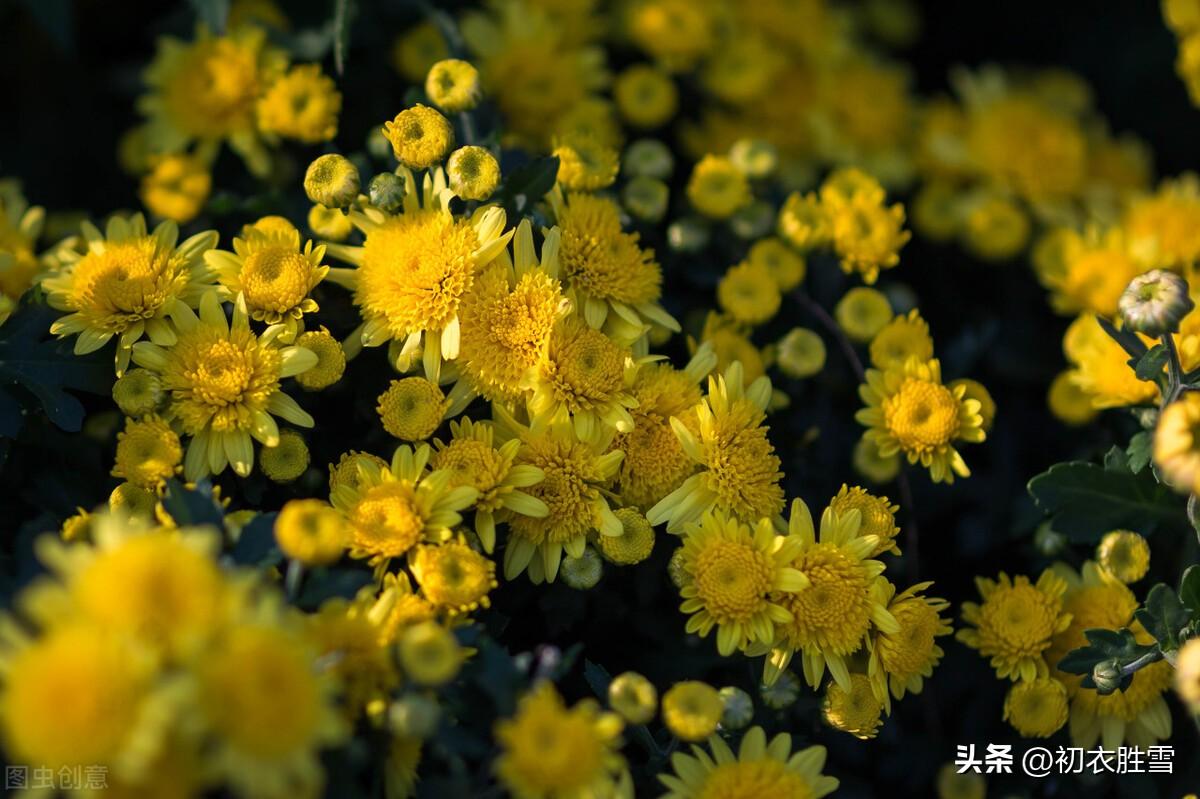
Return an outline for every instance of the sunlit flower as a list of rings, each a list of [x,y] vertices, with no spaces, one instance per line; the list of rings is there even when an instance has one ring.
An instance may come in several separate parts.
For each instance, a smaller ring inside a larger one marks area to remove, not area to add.
[[[1096,558],[1099,565],[1119,580],[1127,584],[1136,582],[1144,577],[1149,569],[1151,552],[1148,542],[1140,535],[1130,530],[1114,530],[1105,534],[1097,547]]]
[[[1014,580],[1002,571],[996,580],[977,576],[976,583],[983,604],[968,602],[962,604],[962,619],[973,627],[960,629],[956,638],[989,659],[999,678],[1028,681],[1049,675],[1046,653],[1050,646],[1052,637],[1068,628],[1072,621],[1072,614],[1064,610],[1063,597],[1067,589],[1067,582],[1047,568],[1034,584],[1027,577],[1019,574]]]
[[[678,90],[670,77],[662,71],[646,64],[636,64],[627,68],[616,77],[613,88],[613,95],[623,118],[635,127],[646,129],[660,127],[675,115],[678,105]]]
[[[310,461],[310,452],[302,434],[292,430],[284,430],[280,432],[278,443],[272,446],[264,446],[259,455],[259,465],[262,472],[268,479],[278,483],[288,483],[298,479],[307,471]]]
[[[479,607],[489,607],[488,592],[496,587],[495,564],[489,559],[473,550],[460,538],[437,545],[419,545],[409,552],[409,565],[423,595],[436,607],[454,615],[468,613]]]
[[[231,326],[214,290],[201,299],[199,318],[185,305],[177,304],[173,317],[179,338],[167,348],[145,341],[134,346],[133,357],[137,364],[155,372],[171,395],[163,415],[191,438],[184,461],[184,476],[193,481],[207,474],[220,474],[229,463],[240,477],[250,474],[254,458],[252,438],[269,447],[278,443],[279,432],[273,414],[301,427],[313,427],[314,419],[280,389],[280,380],[311,368],[317,358],[309,351],[295,346],[282,347],[251,332],[245,304],[240,297],[234,308]]]
[[[703,682],[692,680],[675,683],[662,697],[662,720],[672,734],[684,741],[700,741],[712,734],[716,729],[724,712],[724,704],[717,690]]]
[[[686,188],[688,198],[697,211],[710,218],[720,220],[728,219],[738,210],[751,202],[752,196],[749,184],[745,176],[724,156],[706,155],[695,166]]]
[[[662,799],[708,799],[714,797],[733,799],[757,799],[761,797],[808,797],[816,799],[832,794],[838,788],[838,780],[821,773],[825,763],[826,751],[822,746],[814,746],[792,753],[790,735],[781,732],[768,743],[762,728],[756,726],[745,732],[736,755],[721,737],[714,735],[708,739],[709,753],[698,746],[693,746],[691,755],[677,753],[671,760],[675,774],[659,774],[659,780],[669,789]]]
[[[643,561],[651,555],[655,541],[654,529],[640,512],[632,508],[621,508],[614,512],[622,524],[623,532],[618,536],[597,536],[596,544],[605,559],[619,565],[632,565]]]
[[[184,154],[172,154],[157,157],[152,160],[152,167],[142,180],[139,197],[151,215],[183,224],[192,220],[201,212],[210,194],[212,183],[211,173],[206,165],[196,157]]]
[[[823,203],[827,206],[830,234],[834,248],[840,259],[842,269],[847,273],[859,272],[866,283],[874,284],[880,270],[894,267],[899,261],[899,251],[911,237],[911,233],[903,229],[904,211],[900,204],[885,206],[881,198],[870,196],[857,196],[852,199],[831,202],[823,198]]]
[[[849,690],[845,690],[835,681],[828,684],[822,706],[822,716],[829,725],[862,740],[867,740],[875,737],[882,718],[882,704],[873,692],[871,682],[866,675],[854,672],[851,676],[851,686]]]
[[[436,383],[419,376],[390,381],[389,389],[379,396],[376,410],[382,421],[384,429],[391,435],[404,441],[423,441],[435,432],[449,408],[450,403]]]
[[[844,483],[836,496],[830,500],[829,507],[842,516],[852,509],[860,512],[861,522],[858,535],[872,535],[878,538],[875,550],[870,553],[871,558],[884,553],[901,554],[895,540],[900,530],[895,522],[895,513],[900,509],[898,505],[892,504],[886,496],[875,496],[860,486],[850,487]]]
[[[392,145],[395,157],[404,166],[412,170],[426,169],[439,163],[452,149],[454,142],[454,131],[448,120],[435,110],[419,103],[398,113],[395,118],[384,125],[384,135]]]
[[[275,80],[257,102],[257,119],[260,130],[266,134],[280,136],[311,144],[333,140],[337,133],[338,118],[343,100],[332,79],[323,74],[318,64],[294,66],[286,75]]]
[[[127,419],[124,430],[118,434],[116,460],[112,473],[114,477],[122,478],[143,488],[153,490],[180,471],[183,450],[178,436],[165,421],[153,414],[139,420]]]
[[[783,299],[778,284],[766,266],[749,260],[728,269],[717,286],[717,299],[723,311],[736,321],[748,325],[764,324],[776,315]]]
[[[311,351],[317,358],[316,365],[296,376],[297,383],[306,390],[315,391],[326,388],[338,382],[344,373],[346,366],[346,356],[340,342],[332,336],[326,328],[322,327],[318,330],[305,332],[296,338],[296,345]]]
[[[345,550],[347,539],[346,519],[326,502],[315,499],[296,499],[285,504],[276,518],[274,530],[276,540],[282,552],[288,557],[309,565],[321,565],[334,562],[339,559]]]
[[[835,305],[834,315],[836,320],[848,337],[855,341],[864,343],[872,341],[876,336],[894,317],[889,300],[883,293],[869,287],[861,286],[850,289]]]
[[[437,106],[450,113],[457,113],[471,110],[478,102],[481,96],[480,78],[477,69],[469,62],[458,59],[446,59],[436,62],[431,66],[425,79],[425,92]]]
[[[1093,314],[1081,314],[1068,328],[1063,339],[1063,349],[1067,359],[1074,368],[1069,374],[1075,386],[1090,398],[1092,407],[1096,409],[1143,404],[1153,401],[1159,391],[1153,382],[1140,380],[1128,365],[1129,356],[1122,347],[1105,332]]]
[[[552,154],[560,160],[556,180],[565,189],[571,191],[594,191],[608,187],[615,182],[620,164],[619,154],[616,149],[593,137],[577,135],[556,139]]]
[[[53,322],[51,332],[62,337],[77,334],[74,353],[82,355],[99,349],[117,336],[116,370],[119,377],[129,365],[133,344],[146,335],[158,346],[172,346],[177,336],[168,319],[180,324],[177,317],[198,305],[202,294],[210,287],[212,278],[202,256],[217,244],[217,234],[212,231],[197,234],[177,245],[178,227],[167,220],[148,233],[141,214],[127,218],[111,216],[104,233],[87,222],[82,227],[87,244],[85,251],[63,250],[64,267],[41,282],[51,306],[68,314]]]
[[[635,672],[625,672],[613,678],[608,690],[608,704],[630,724],[646,724],[654,718],[658,708],[658,693],[653,684],[644,676]]]
[[[884,578],[873,583],[872,590],[895,620],[898,627],[896,632],[876,631],[870,643],[870,658],[868,673],[875,693],[887,712],[891,712],[891,698],[902,699],[907,693],[920,694],[923,688],[924,679],[929,678],[945,653],[936,639],[952,632],[950,624],[940,614],[950,607],[946,600],[922,595],[933,583],[917,583],[897,595],[893,585]]]
[[[878,369],[885,369],[895,366],[902,366],[912,356],[921,361],[927,361],[933,358],[934,352],[933,341],[929,331],[928,325],[920,315],[918,310],[914,308],[908,314],[895,316],[877,332],[871,340],[869,351],[871,362]]]
[[[454,151],[447,161],[446,170],[450,187],[456,195],[465,200],[487,200],[496,189],[501,176],[499,162],[487,149],[477,146],[465,146]]]

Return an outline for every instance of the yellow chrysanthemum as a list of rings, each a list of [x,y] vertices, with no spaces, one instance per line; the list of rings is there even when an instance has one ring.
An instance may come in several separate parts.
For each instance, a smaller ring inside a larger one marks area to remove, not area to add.
[[[987,658],[1001,679],[1030,681],[1049,674],[1046,656],[1053,637],[1067,629],[1072,621],[1072,614],[1064,609],[1063,597],[1067,589],[1067,582],[1047,568],[1034,584],[1027,577],[1019,574],[1014,580],[1002,571],[996,580],[976,577],[976,584],[983,603],[965,602],[962,606],[962,619],[974,627],[961,629],[956,634],[957,639]]]
[[[613,88],[613,95],[622,117],[634,127],[648,129],[660,127],[674,116],[678,107],[678,90],[669,75],[647,64],[634,64],[624,70],[616,77]]]
[[[1133,583],[1143,578],[1149,570],[1151,552],[1148,542],[1140,535],[1130,530],[1114,530],[1105,534],[1097,547],[1096,558],[1100,566],[1124,583]]]
[[[613,563],[620,565],[632,565],[643,561],[651,555],[655,541],[654,529],[641,513],[633,508],[622,508],[615,511],[616,517],[621,521],[623,532],[618,536],[598,536],[596,544],[604,558]]]
[[[384,429],[391,435],[405,441],[423,441],[436,431],[449,408],[450,403],[436,383],[418,375],[398,380],[393,380],[386,391],[379,396],[376,410],[382,421]]]
[[[296,338],[296,345],[312,352],[317,358],[316,365],[296,376],[296,382],[304,389],[310,391],[322,390],[339,381],[344,373],[346,365],[346,356],[340,342],[332,336],[326,328],[322,327],[318,330],[305,332]]]
[[[1031,235],[1032,221],[1027,213],[1014,198],[998,192],[988,192],[972,197],[966,206],[960,233],[964,246],[969,252],[986,261],[1001,261],[1014,258],[1025,249]]]
[[[1074,368],[1070,373],[1070,378],[1079,389],[1090,397],[1092,406],[1097,409],[1143,404],[1153,401],[1159,392],[1155,383],[1139,380],[1128,365],[1129,357],[1125,350],[1105,332],[1093,314],[1082,314],[1069,327],[1063,338],[1063,349],[1067,359]]]
[[[594,796],[618,796],[617,784],[628,781],[625,763],[619,752],[624,723],[616,713],[602,712],[595,700],[584,700],[568,709],[551,683],[543,682],[519,699],[515,716],[496,723],[495,735],[502,751],[495,763],[495,771],[500,780],[516,799],[583,799]]]
[[[417,82],[425,78],[430,68],[438,61],[448,56],[448,48],[440,29],[431,21],[425,21],[412,26],[396,38],[392,50],[392,62],[399,73],[409,81]]]
[[[230,298],[243,294],[250,317],[271,325],[282,342],[291,343],[303,329],[302,316],[318,311],[318,305],[310,296],[313,290],[327,275],[330,268],[321,264],[325,254],[325,245],[315,245],[309,240],[301,250],[299,231],[294,230],[265,233],[257,228],[233,240],[233,251],[211,250],[205,254],[205,260]]]
[[[640,0],[630,6],[626,20],[627,32],[635,44],[651,55],[666,68],[673,71],[686,71],[715,46],[717,30],[714,9],[680,0]]]
[[[531,392],[528,401],[529,413],[535,421],[564,424],[572,421],[580,438],[589,438],[597,428],[604,427],[627,433],[634,425],[629,409],[637,404],[629,389],[639,364],[628,350],[575,315],[562,319],[551,332],[545,356],[527,375],[524,382]]]
[[[937,643],[937,638],[952,633],[951,625],[940,614],[950,607],[946,600],[922,595],[933,584],[929,582],[915,584],[899,594],[895,594],[895,587],[884,578],[876,581],[871,589],[899,625],[896,632],[877,631],[871,642],[868,672],[876,696],[890,715],[892,698],[901,699],[908,693],[919,694],[923,688],[924,679],[929,677],[945,653]]]
[[[857,342],[864,343],[872,341],[894,317],[890,303],[883,293],[868,287],[853,287],[836,303],[834,315],[836,320],[848,337]]]
[[[1122,745],[1148,747],[1171,737],[1172,726],[1171,713],[1163,694],[1170,689],[1173,677],[1171,664],[1163,660],[1138,670],[1127,687],[1105,696],[1081,686],[1082,677],[1054,669],[1053,676],[1064,684],[1071,699],[1069,730],[1073,745],[1091,749],[1099,740],[1105,749],[1116,749]],[[1092,561],[1087,561],[1079,574],[1067,567],[1057,567],[1068,585],[1063,608],[1072,615],[1070,624],[1055,635],[1047,655],[1050,664],[1056,664],[1070,651],[1087,645],[1084,630],[1100,628],[1114,630],[1129,628],[1140,645],[1152,644],[1153,638],[1133,616],[1139,602],[1127,587]]]
[[[397,654],[402,668],[406,676],[418,685],[430,687],[445,685],[455,678],[461,667],[465,654],[452,632],[437,621],[424,621],[411,625],[400,634]]]
[[[705,323],[700,336],[700,343],[710,345],[717,358],[715,369],[723,373],[735,362],[741,362],[745,380],[752,381],[765,374],[767,365],[766,356],[753,343],[741,328],[726,317],[714,311],[710,311],[705,319]],[[694,353],[697,351],[697,344],[689,339],[689,350]]]
[[[332,683],[313,670],[314,655],[301,635],[277,623],[255,620],[239,624],[226,631],[218,644],[206,651],[196,666],[198,705],[208,727],[217,734],[217,746],[207,757],[209,766],[241,791],[251,795],[279,795],[294,791],[316,791],[324,778],[317,756],[318,749],[340,742],[348,732],[333,706]]]
[[[153,490],[180,471],[183,452],[178,435],[167,423],[157,416],[151,415],[138,420],[126,419],[125,430],[118,434],[116,461],[111,474],[146,489]]]
[[[443,359],[456,360],[460,349],[460,305],[473,286],[481,268],[502,252],[513,233],[504,234],[505,211],[494,207],[478,209],[469,220],[454,217],[447,206],[453,196],[440,169],[426,174],[420,186],[411,172],[401,169],[406,187],[401,215],[389,215],[372,207],[350,213],[353,223],[366,235],[362,247],[329,245],[329,253],[358,267],[354,270],[332,270],[328,279],[350,287],[365,322],[358,334],[351,337],[366,346],[379,346],[393,339],[404,340],[399,366],[406,371],[418,352],[422,352],[426,375],[436,380]]]
[[[1038,678],[1033,680],[1016,682],[1009,690],[1005,698],[1003,716],[1021,736],[1028,738],[1048,738],[1066,724],[1068,717],[1068,704],[1067,691],[1060,681],[1050,678]]]
[[[329,488],[331,496],[342,485],[355,489],[359,486],[362,473],[359,468],[360,464],[368,466],[372,465],[376,468],[381,469],[388,466],[388,462],[381,458],[372,454],[359,452],[352,450],[341,455],[337,464],[329,464]]]
[[[495,564],[489,559],[470,548],[461,537],[439,545],[419,545],[409,552],[409,565],[423,595],[436,607],[453,615],[469,613],[480,607],[490,607],[488,592],[496,587]]]
[[[804,258],[794,251],[778,238],[768,237],[759,240],[751,247],[747,255],[747,262],[765,267],[772,276],[781,292],[791,291],[803,281],[807,267]]]
[[[1086,174],[1087,142],[1077,123],[1064,113],[1030,95],[1011,93],[972,110],[965,139],[965,146],[973,163],[983,175],[1009,187],[1029,201],[1052,200],[1073,194],[1080,190]]]
[[[280,549],[286,557],[295,559],[307,565],[323,565],[336,562],[344,552],[347,544],[347,532],[345,520],[340,513],[325,502],[315,499],[299,499],[287,502],[280,511],[275,521],[274,534]]]
[[[852,688],[847,658],[862,648],[872,627],[889,634],[901,632],[898,622],[886,607],[886,600],[872,588],[884,570],[882,562],[868,559],[879,541],[873,536],[859,536],[861,515],[854,509],[843,516],[828,508],[822,513],[819,538],[807,505],[797,498],[792,505],[787,535],[798,537],[801,548],[792,565],[807,577],[810,585],[802,591],[778,596],[776,600],[792,615],[791,621],[777,626],[778,633],[775,642],[748,649],[751,655],[769,654],[764,667],[764,682],[773,685],[798,651],[802,654],[804,674],[808,685],[818,687],[827,667],[842,689],[848,691]]]
[[[1177,694],[1186,707],[1194,713],[1200,710],[1200,639],[1190,639],[1181,646],[1178,652],[1176,660],[1176,670],[1174,683]]]
[[[557,182],[567,191],[594,191],[606,188],[615,182],[620,165],[618,150],[591,136],[576,135],[568,137],[560,137],[555,140],[552,155],[559,159]]]
[[[1068,314],[1088,312],[1112,318],[1117,312],[1117,301],[1131,279],[1149,268],[1137,258],[1122,229],[1115,228],[1102,233],[1093,229],[1082,235],[1065,229],[1055,245],[1059,250],[1057,257],[1034,259],[1039,280],[1051,291],[1050,303],[1058,313]]]
[[[230,325],[214,290],[201,299],[199,318],[188,307],[178,304],[173,316],[179,339],[168,348],[144,341],[134,346],[133,358],[137,364],[158,373],[165,389],[172,393],[163,417],[180,425],[184,433],[191,437],[184,463],[184,476],[192,482],[207,474],[220,474],[229,463],[240,477],[250,474],[254,458],[252,437],[268,447],[278,443],[279,432],[272,413],[300,427],[313,427],[314,419],[278,387],[280,379],[308,370],[317,360],[311,352],[296,346],[281,347],[251,332],[244,300],[239,296]]]
[[[757,325],[765,323],[775,316],[781,304],[782,297],[778,284],[768,269],[760,263],[745,261],[728,269],[717,286],[717,299],[723,311],[736,321],[748,325]]]
[[[955,474],[964,478],[971,473],[954,445],[956,441],[979,443],[985,439],[979,400],[965,398],[965,386],[947,387],[941,383],[940,363],[935,359],[924,363],[911,356],[903,366],[882,371],[871,369],[866,372],[866,383],[860,386],[859,393],[866,406],[857,412],[854,418],[869,429],[863,436],[877,443],[881,456],[903,452],[910,463],[919,463],[929,469],[934,482],[953,482]]]
[[[437,111],[421,104],[417,104],[398,113],[394,119],[384,124],[384,135],[392,145],[395,157],[405,167],[416,170],[429,168],[440,162],[452,149],[454,142],[454,131],[448,120]]]
[[[435,618],[436,610],[428,600],[414,592],[408,577],[405,573],[386,573],[383,578],[381,589],[370,611],[371,618],[379,629],[380,640],[382,644],[395,644],[403,631],[415,625]]]
[[[480,78],[477,69],[469,62],[458,59],[445,59],[432,64],[425,79],[425,92],[437,106],[450,113],[457,113],[470,110],[478,103],[481,96]]]
[[[223,36],[214,36],[201,27],[193,43],[167,37],[160,39],[155,59],[143,74],[150,91],[139,100],[138,109],[148,118],[146,138],[152,150],[167,153],[182,152],[192,142],[199,141],[202,150],[212,153],[221,142],[227,141],[256,175],[266,174],[270,167],[269,158],[256,129],[256,104],[263,92],[287,67],[287,54],[268,45],[265,29],[255,26],[242,26]]]
[[[1165,481],[1182,492],[1200,490],[1200,394],[1187,392],[1160,413],[1154,435],[1154,461],[1162,471]]]
[[[19,182],[3,178],[0,182],[0,306],[15,304],[32,284],[34,277],[42,270],[42,264],[34,250],[44,226],[45,212],[43,207],[29,205],[22,193]],[[0,308],[0,319],[6,313]]]
[[[885,369],[895,366],[901,366],[911,357],[915,357],[922,361],[933,359],[934,348],[928,325],[915,308],[906,315],[897,315],[881,328],[871,340],[869,351],[871,362],[878,369]]]
[[[878,445],[870,440],[860,438],[855,444],[852,454],[852,466],[858,474],[877,484],[887,483],[896,478],[899,473],[901,465],[898,453],[888,456],[884,456],[879,453]]]
[[[569,285],[583,316],[592,328],[601,328],[612,314],[637,328],[639,336],[643,324],[652,323],[676,332],[680,326],[660,305],[662,274],[653,252],[639,246],[639,234],[622,232],[619,207],[611,199],[573,192],[565,197],[556,192],[550,196],[557,223],[561,231],[560,260],[563,278]]]
[[[350,553],[352,557],[369,559],[369,563],[383,569],[391,558],[401,556],[423,541],[437,543],[450,539],[452,528],[461,522],[460,512],[476,500],[478,492],[472,487],[464,485],[452,486],[452,475],[448,470],[426,471],[432,448],[423,444],[414,450],[406,444],[397,448],[389,465],[382,467],[366,459],[357,459],[358,477],[354,485],[342,483],[331,489],[330,503],[346,516],[350,525]]]
[[[647,518],[656,525],[666,522],[668,532],[680,532],[685,524],[717,505],[745,521],[754,522],[763,517],[774,519],[779,516],[784,500],[779,469],[780,464],[763,423],[771,392],[770,380],[762,376],[745,387],[741,363],[735,361],[723,376],[710,377],[707,396],[694,409],[696,427],[694,431],[678,416],[671,417],[672,428],[688,456],[703,468],[685,480],[681,486],[654,505],[647,513]]]
[[[660,774],[658,778],[669,791],[661,799],[759,799],[763,797],[803,797],[807,799],[819,799],[833,793],[838,787],[838,779],[821,774],[827,752],[824,747],[814,746],[792,753],[790,734],[780,733],[768,743],[762,727],[750,728],[743,737],[736,756],[722,737],[714,735],[709,738],[708,747],[711,755],[698,746],[693,746],[691,755],[676,753],[671,760],[675,774]]]
[[[801,546],[800,540],[777,535],[770,520],[765,518],[752,527],[715,509],[705,513],[698,522],[685,525],[680,576],[681,611],[689,616],[685,631],[706,637],[716,625],[718,652],[726,657],[754,642],[771,643],[775,637],[775,625],[791,621],[790,614],[778,603],[779,597],[808,587],[808,578],[789,565],[795,558]]]
[[[330,208],[320,204],[314,204],[307,215],[307,224],[312,233],[331,242],[344,242],[355,229],[348,215],[338,208]]]
[[[1133,199],[1122,220],[1122,227],[1135,254],[1150,266],[1179,269],[1194,266],[1200,257],[1200,178],[1189,172],[1177,178],[1165,180],[1153,195]]]
[[[843,690],[837,682],[832,682],[827,686],[822,708],[822,717],[831,727],[848,733],[861,740],[867,740],[875,737],[882,719],[882,704],[873,692],[871,682],[866,675],[855,673],[851,675],[851,686],[849,690]]]
[[[278,443],[272,446],[263,446],[259,456],[259,463],[262,473],[269,479],[278,483],[288,483],[298,479],[306,472],[310,463],[310,453],[304,437],[298,432],[291,430],[284,430],[280,432]]]
[[[212,187],[212,178],[208,166],[197,157],[184,154],[171,154],[154,158],[149,172],[143,177],[140,187],[139,196],[144,206],[153,216],[183,224],[189,222],[199,214],[208,198]]]
[[[824,341],[818,333],[807,328],[795,327],[777,342],[775,354],[778,367],[785,375],[799,380],[819,374],[825,366],[827,353]]]
[[[662,696],[662,720],[672,734],[684,741],[702,741],[715,731],[724,712],[724,703],[716,689],[701,681],[690,680],[676,683]]]
[[[831,221],[825,207],[814,193],[803,195],[798,192],[793,192],[784,203],[779,213],[778,226],[780,235],[793,246],[802,251],[807,251],[824,245],[830,241],[832,236]]]
[[[1084,425],[1095,419],[1100,411],[1093,406],[1091,396],[1080,388],[1076,370],[1070,369],[1060,372],[1052,381],[1047,393],[1047,404],[1053,415],[1067,425],[1076,426]]]
[[[497,514],[511,513],[539,519],[550,513],[547,504],[521,489],[537,484],[544,479],[544,471],[531,464],[515,463],[521,445],[519,439],[513,438],[496,447],[494,426],[488,421],[474,422],[468,417],[450,424],[451,437],[447,444],[435,439],[431,465],[433,469],[446,471],[451,475],[450,482],[451,487],[470,486],[476,490],[474,528],[485,551],[490,554],[495,546]]]
[[[874,284],[880,270],[893,267],[899,263],[899,251],[911,237],[911,233],[903,229],[905,217],[903,207],[899,203],[886,207],[881,197],[861,195],[848,200],[829,201],[823,198],[828,214],[830,234],[834,248],[840,259],[841,267],[845,273],[859,272],[866,283]]]
[[[156,494],[133,484],[129,482],[125,482],[118,485],[110,494],[108,500],[108,507],[115,513],[137,518],[149,519],[153,514],[157,499]]]
[[[133,344],[146,335],[155,343],[166,347],[174,344],[177,336],[168,321],[196,306],[213,279],[202,258],[218,241],[214,231],[197,234],[177,245],[178,229],[174,222],[165,221],[148,234],[142,215],[111,217],[103,233],[88,222],[81,227],[88,246],[82,253],[70,248],[62,250],[63,267],[42,282],[50,306],[69,313],[52,323],[51,332],[61,337],[77,334],[74,353],[82,355],[99,349],[117,336],[116,369],[118,378],[129,365]]]
[[[664,363],[646,363],[639,368],[630,391],[637,405],[629,410],[634,422],[633,429],[616,436],[613,446],[625,453],[618,479],[623,501],[644,511],[676,489],[696,470],[697,464],[690,458],[672,429],[670,419],[674,417],[691,420],[690,412],[703,399],[698,384],[713,368],[716,358],[711,346],[703,345],[681,370]]]
[[[454,151],[447,160],[446,169],[450,187],[458,197],[464,200],[486,201],[495,190],[500,180],[501,175],[499,163],[493,154],[485,148],[477,146],[465,146]]]
[[[753,198],[747,179],[727,157],[711,155],[705,156],[696,164],[686,187],[687,196],[694,208],[706,217],[718,220],[727,219],[740,209],[750,203]]]
[[[338,117],[341,110],[342,98],[332,79],[323,74],[318,64],[291,67],[287,74],[274,81],[257,103],[257,122],[262,133],[293,139],[310,144],[330,141],[337,135]]]
[[[514,399],[524,394],[523,380],[529,372],[544,360],[555,324],[570,311],[571,305],[564,297],[559,279],[559,232],[554,228],[546,235],[539,258],[533,242],[532,227],[528,220],[522,220],[513,239],[512,256],[506,247],[477,275],[472,290],[464,296],[461,304],[460,369],[472,389],[487,399]]]
[[[399,685],[401,680],[394,651],[383,633],[371,587],[366,587],[349,600],[342,597],[334,597],[323,602],[317,611],[305,617],[305,633],[315,650],[315,655],[331,666],[328,670],[342,686],[341,708],[344,716],[350,720],[386,701]]]
[[[899,510],[899,506],[891,503],[886,496],[875,496],[860,486],[851,487],[843,484],[837,495],[830,500],[829,506],[835,513],[844,516],[852,509],[859,511],[861,519],[859,535],[874,535],[878,540],[875,550],[870,553],[870,557],[875,557],[886,552],[899,556],[900,552],[895,540],[900,530],[895,522],[895,513]]]
[[[623,452],[608,450],[612,437],[612,429],[595,428],[589,438],[579,439],[574,425],[553,424],[540,429],[523,427],[507,416],[506,424],[521,441],[516,462],[540,468],[545,475],[542,481],[528,487],[527,493],[547,505],[548,515],[537,518],[526,515],[514,515],[509,519],[510,535],[504,556],[504,576],[511,581],[528,568],[530,579],[536,583],[555,580],[564,549],[570,557],[581,557],[590,534],[622,535],[623,526],[612,510],[606,490],[611,483],[623,458]]]
[[[630,724],[645,724],[651,721],[657,713],[658,705],[658,693],[654,685],[644,676],[636,672],[625,672],[613,678],[608,687],[608,704]]]

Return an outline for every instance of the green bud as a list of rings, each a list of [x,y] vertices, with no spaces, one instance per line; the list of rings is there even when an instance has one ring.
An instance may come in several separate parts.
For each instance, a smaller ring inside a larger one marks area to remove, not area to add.
[[[405,182],[402,177],[390,172],[384,172],[376,175],[371,181],[369,188],[369,196],[371,204],[384,211],[392,213],[398,210],[402,206],[405,189]]]
[[[1114,658],[1096,664],[1092,673],[1092,679],[1096,686],[1097,692],[1101,695],[1108,695],[1120,688],[1123,677],[1120,662]]]
[[[164,394],[158,375],[144,368],[136,368],[127,372],[115,381],[112,388],[112,396],[119,409],[127,416],[136,418],[155,411],[163,400]]]
[[[585,590],[594,587],[599,581],[602,575],[603,569],[601,558],[592,547],[587,546],[580,558],[564,557],[560,565],[559,573],[563,580],[569,587],[579,590]]]
[[[1130,282],[1118,301],[1118,306],[1126,328],[1153,337],[1157,337],[1178,331],[1180,322],[1195,306],[1189,294],[1187,281],[1175,273],[1166,270],[1156,269],[1136,277]]]
[[[626,184],[622,192],[622,198],[625,209],[635,218],[649,222],[657,222],[665,215],[669,199],[669,188],[662,180],[643,175],[635,177]]]
[[[688,217],[674,222],[669,226],[667,234],[669,243],[672,249],[682,252],[696,252],[702,249],[707,245],[710,235],[709,229],[703,220],[695,217]]]
[[[720,723],[721,728],[728,730],[738,730],[747,726],[753,718],[754,712],[754,706],[752,698],[746,691],[734,686],[726,686],[718,692],[724,704],[724,709]]]
[[[631,176],[644,176],[661,179],[669,177],[674,167],[674,159],[668,146],[659,140],[649,139],[639,139],[629,145],[621,162],[621,169],[624,174]]]
[[[408,694],[392,703],[388,710],[388,727],[396,734],[422,739],[430,737],[436,730],[440,717],[440,708],[436,702],[421,694]]]

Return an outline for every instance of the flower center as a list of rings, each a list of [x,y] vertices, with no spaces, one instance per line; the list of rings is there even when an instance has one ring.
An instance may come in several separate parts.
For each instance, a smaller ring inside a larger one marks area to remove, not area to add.
[[[286,247],[270,247],[250,253],[246,258],[241,273],[241,280],[247,303],[251,308],[267,310],[282,313],[300,304],[307,295],[312,271],[311,263],[301,254]]]
[[[809,577],[811,584],[807,589],[787,596],[786,607],[793,613],[793,620],[787,630],[800,646],[816,645],[837,654],[848,654],[858,649],[869,624],[868,589],[865,568],[833,543],[818,543],[806,551],[794,565]]]
[[[751,547],[727,541],[713,541],[699,554],[694,569],[694,579],[698,597],[704,601],[705,607],[719,622],[749,620],[763,605],[772,581],[771,565],[767,556]]]
[[[408,482],[387,482],[373,487],[359,501],[350,512],[350,521],[354,528],[355,543],[369,552],[387,557],[394,557],[405,553],[420,540],[426,522],[416,504],[415,492]]]
[[[905,381],[898,392],[884,401],[883,408],[886,426],[900,441],[905,450],[914,451],[933,450],[948,444],[959,428],[958,404],[952,392],[944,386],[928,381],[910,378]]]

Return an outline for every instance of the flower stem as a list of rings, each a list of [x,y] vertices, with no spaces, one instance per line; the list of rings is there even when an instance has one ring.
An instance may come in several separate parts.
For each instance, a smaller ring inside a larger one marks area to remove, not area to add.
[[[1183,389],[1184,383],[1183,372],[1177,347],[1172,334],[1168,333],[1160,338],[1168,354],[1168,384],[1162,407],[1165,407],[1176,400]]]

